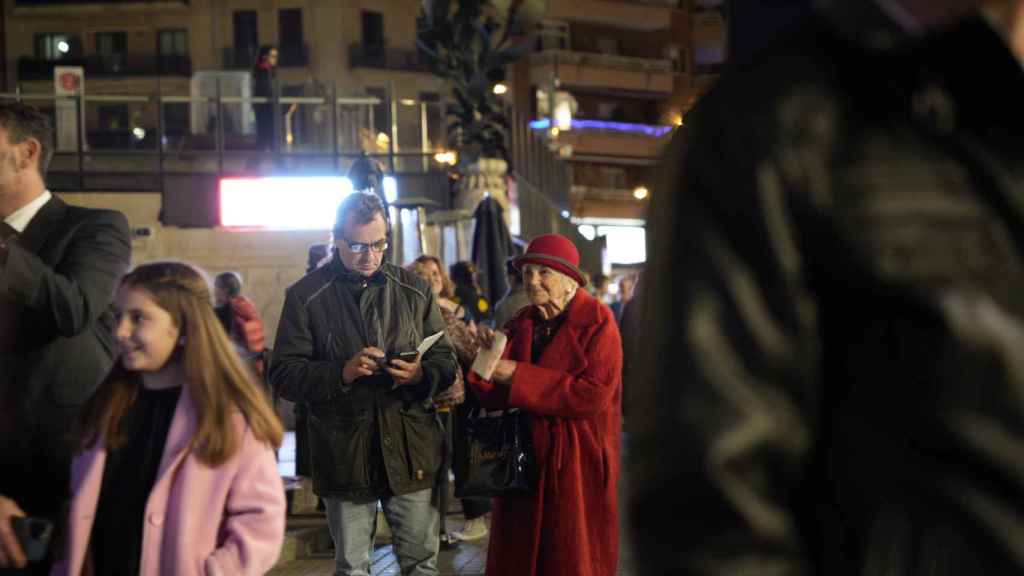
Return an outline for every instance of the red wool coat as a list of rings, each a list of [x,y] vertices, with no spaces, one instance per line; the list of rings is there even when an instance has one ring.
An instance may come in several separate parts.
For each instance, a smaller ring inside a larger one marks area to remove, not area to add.
[[[620,336],[612,311],[580,289],[566,309],[566,319],[536,364],[530,363],[536,309],[532,306],[522,310],[505,326],[510,339],[503,356],[520,363],[509,388],[482,380],[472,371],[468,377],[485,408],[517,407],[533,413],[532,436],[539,465],[539,492],[533,496],[495,499],[487,567],[488,576],[614,576],[617,572],[619,549],[617,487],[620,469],[621,387],[622,354]]]

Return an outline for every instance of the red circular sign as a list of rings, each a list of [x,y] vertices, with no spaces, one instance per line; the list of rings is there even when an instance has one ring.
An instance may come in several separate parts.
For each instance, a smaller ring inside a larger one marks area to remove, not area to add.
[[[67,92],[77,92],[78,88],[78,77],[75,73],[66,72],[60,75],[59,81],[63,90]]]

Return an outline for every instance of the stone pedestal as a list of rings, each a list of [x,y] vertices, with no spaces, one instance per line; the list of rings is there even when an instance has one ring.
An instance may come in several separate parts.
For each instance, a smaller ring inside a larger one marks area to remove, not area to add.
[[[475,210],[481,199],[487,194],[496,199],[504,210],[507,220],[508,212],[508,196],[506,176],[508,167],[506,160],[498,158],[482,158],[467,169],[461,180],[456,200],[456,209],[467,210],[471,213]]]

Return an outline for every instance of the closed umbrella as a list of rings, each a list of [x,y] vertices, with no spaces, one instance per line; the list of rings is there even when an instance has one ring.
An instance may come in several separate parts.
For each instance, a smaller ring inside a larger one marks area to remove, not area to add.
[[[505,262],[515,252],[511,235],[505,223],[502,206],[494,199],[488,196],[483,199],[476,208],[474,215],[475,222],[472,247],[472,258],[480,275],[480,285],[488,302],[493,304],[505,294],[508,288],[506,273]]]

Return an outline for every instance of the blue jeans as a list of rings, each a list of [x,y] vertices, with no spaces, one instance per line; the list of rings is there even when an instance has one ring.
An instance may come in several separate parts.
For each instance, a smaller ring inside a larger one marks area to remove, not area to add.
[[[385,517],[392,531],[394,551],[399,563],[403,576],[438,576],[437,559],[439,547],[439,532],[440,514],[433,501],[433,489],[426,489],[417,492],[381,499]],[[369,576],[377,517],[377,501],[360,504],[329,497],[325,501],[330,532],[335,545],[335,576]]]

